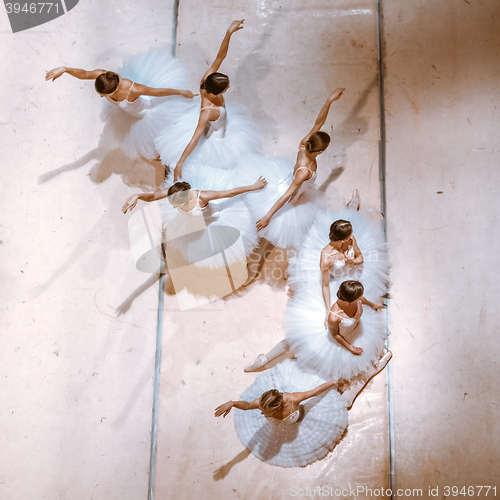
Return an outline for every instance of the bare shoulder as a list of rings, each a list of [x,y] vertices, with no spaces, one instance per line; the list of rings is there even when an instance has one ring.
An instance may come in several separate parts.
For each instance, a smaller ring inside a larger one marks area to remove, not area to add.
[[[328,315],[328,323],[332,325],[334,325],[339,324],[341,320],[339,316],[335,314],[334,313],[331,309]]]

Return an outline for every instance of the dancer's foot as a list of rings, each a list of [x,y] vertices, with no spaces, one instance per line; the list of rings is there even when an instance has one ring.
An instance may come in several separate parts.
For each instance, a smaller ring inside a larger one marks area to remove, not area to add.
[[[241,285],[244,287],[246,287],[250,285],[256,281],[259,276],[259,273],[253,273],[250,268],[250,266],[251,265],[247,264],[247,278],[243,284]]]
[[[359,193],[357,189],[356,188],[353,192],[351,200],[347,203],[347,208],[352,208],[357,210],[358,212],[360,209],[360,198]]]
[[[251,372],[256,370],[262,367],[268,363],[268,360],[265,354],[260,354],[254,361],[248,364],[244,367],[244,371],[247,372]]]
[[[392,357],[393,356],[392,352],[388,350],[384,354],[378,362],[376,367],[374,371],[370,376],[366,382],[362,385],[360,389],[356,391],[355,388],[350,389],[343,394],[347,401],[347,408],[349,411],[352,407],[355,401],[371,380],[384,369]]]
[[[245,282],[244,282],[242,286],[245,287],[249,286],[255,282],[258,278],[258,274],[256,274],[252,277],[249,276]]]

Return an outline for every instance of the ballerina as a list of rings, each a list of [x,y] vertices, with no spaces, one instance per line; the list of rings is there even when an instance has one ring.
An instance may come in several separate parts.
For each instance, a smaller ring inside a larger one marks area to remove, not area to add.
[[[217,72],[227,55],[232,34],[243,29],[243,20],[237,20],[232,22],[226,33],[214,62],[204,74],[200,85],[201,105],[196,101],[186,113],[170,127],[164,130],[156,140],[156,146],[165,165],[175,166],[174,173],[174,181],[183,176],[183,165],[188,159],[204,166],[210,166],[225,169],[233,169],[237,159],[240,155],[260,151],[260,137],[252,123],[242,115],[237,106],[231,105],[226,106],[223,94],[229,89],[229,79],[227,75]]]
[[[386,291],[389,280],[389,263],[387,255],[387,246],[380,226],[375,224],[359,211],[360,206],[358,190],[354,190],[352,198],[345,209],[333,213],[328,211],[318,213],[313,225],[302,244],[297,254],[291,256],[288,269],[288,284],[296,293],[304,289],[309,289],[309,294],[319,294],[320,286],[326,312],[325,325],[328,318],[331,305],[331,294],[335,295],[341,282],[351,278],[362,282],[367,294],[373,296],[382,296]],[[329,240],[328,244],[324,245]]]
[[[234,177],[244,181],[256,174],[265,175],[268,182],[266,189],[256,195],[246,195],[246,201],[255,220],[257,229],[261,236],[276,246],[283,248],[299,246],[319,210],[326,208],[313,188],[317,172],[317,156],[324,152],[330,143],[330,136],[321,130],[327,118],[332,103],[341,97],[345,89],[337,88],[330,94],[322,108],[311,130],[300,142],[295,164],[293,166],[286,160],[266,156],[248,155],[240,158]]]
[[[230,187],[230,176],[226,175],[225,183],[227,190],[212,190],[210,184],[215,181],[210,168],[201,168],[196,165],[189,165],[199,176],[191,175],[192,183],[178,182],[167,188],[163,188],[150,192],[132,195],[121,208],[124,214],[134,209],[139,200],[150,202],[161,200],[161,210],[167,231],[168,241],[188,262],[202,267],[219,268],[245,259],[257,244],[258,238],[246,205],[240,200],[229,199],[247,192],[265,188],[266,180],[261,177],[251,185],[239,187]],[[233,245],[240,235],[243,243],[244,255]],[[221,185],[220,175],[215,182]],[[221,252],[224,252],[224,257],[218,256]],[[203,231],[206,227],[210,231]]]
[[[330,291],[330,275],[332,272],[335,277],[339,270],[341,273],[343,269],[362,264],[364,259],[357,243],[356,239],[352,233],[352,226],[350,222],[345,220],[340,219],[332,223],[329,234],[330,242],[321,252],[320,265],[322,280],[322,293],[327,313],[327,318],[330,311],[331,304]]]
[[[365,298],[363,284],[354,280],[342,282],[337,293],[338,300],[330,308],[327,328],[324,324],[324,308],[321,297],[309,295],[308,290],[303,290],[295,296],[286,309],[284,324],[287,338],[282,340],[266,354],[261,354],[251,363],[245,366],[244,371],[249,372],[254,371],[264,366],[270,361],[291,350],[301,365],[313,369],[326,378],[343,378],[348,380],[360,374],[366,373],[378,358],[383,349],[385,337],[385,332],[383,318],[374,312],[382,310],[383,306],[374,303]],[[360,319],[364,312],[363,305],[368,306],[372,311],[361,324]]]
[[[331,451],[343,435],[348,423],[347,411],[351,409],[358,396],[372,379],[383,370],[392,357],[392,353],[388,350],[371,370],[366,381],[358,381],[341,394],[336,390],[331,390],[338,385],[336,380],[325,381],[323,377],[291,360],[285,360],[257,378],[253,384],[242,394],[240,401],[228,401],[215,409],[215,417],[226,417],[234,407],[242,411],[235,413],[235,428],[242,443],[261,460],[270,464],[283,467],[304,466],[323,458]]]
[[[187,81],[183,68],[179,62],[163,52],[151,51],[144,54],[140,54],[129,60],[120,71],[120,74],[102,69],[87,71],[83,69],[66,67],[58,67],[47,72],[45,79],[54,81],[66,73],[80,80],[95,80],[95,91],[107,101],[103,107],[102,118],[117,140],[126,155],[132,159],[140,157],[151,160],[159,156],[155,148],[154,141],[161,130],[174,121],[184,112],[186,105],[177,96],[190,99],[197,95],[188,90],[179,90],[175,88],[187,88]]]

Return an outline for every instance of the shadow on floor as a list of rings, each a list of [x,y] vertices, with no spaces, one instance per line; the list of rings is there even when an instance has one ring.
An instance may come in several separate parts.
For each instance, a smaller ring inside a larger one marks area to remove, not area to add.
[[[150,190],[160,185],[165,176],[165,170],[160,161],[139,159],[133,160],[127,157],[120,148],[110,148],[104,132],[97,147],[91,150],[78,159],[53,170],[47,172],[39,176],[38,181],[39,185],[43,184],[62,174],[83,168],[87,165],[93,163],[87,175],[91,181],[97,184],[102,183],[109,179],[113,175],[117,175],[121,177],[124,184],[146,190]]]

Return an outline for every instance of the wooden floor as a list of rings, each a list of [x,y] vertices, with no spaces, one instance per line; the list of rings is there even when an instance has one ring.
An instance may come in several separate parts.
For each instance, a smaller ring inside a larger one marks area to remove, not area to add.
[[[171,50],[173,2],[81,1],[72,11],[50,23],[13,35],[5,13],[1,18],[2,119],[0,252],[2,265],[0,359],[1,390],[0,498],[8,500],[132,500],[147,499],[158,288],[156,278],[134,270],[128,237],[127,218],[119,209],[130,194],[158,185],[164,175],[159,162],[132,161],[105,142],[99,117],[101,102],[91,83],[64,76],[52,84],[44,81],[45,71],[57,66],[118,69],[126,55],[157,47]],[[395,498],[449,498],[446,487],[475,486],[475,497],[486,497],[476,486],[500,486],[498,474],[499,452],[498,284],[498,161],[500,6],[493,0],[483,2],[383,0],[383,26],[387,136],[387,223],[392,265],[389,316],[391,360],[391,391]],[[166,283],[155,499],[287,499],[301,488],[356,489],[356,494],[338,498],[383,498],[378,490],[391,486],[386,374],[376,378],[350,412],[348,434],[326,459],[305,468],[289,470],[270,467],[246,452],[234,432],[232,418],[214,419],[212,409],[228,399],[235,399],[256,377],[243,372],[244,364],[283,338],[282,317],[288,297],[283,268],[270,259],[268,276],[235,296],[183,313]],[[187,68],[195,91],[231,20],[245,18],[245,29],[235,34],[223,70],[232,80],[226,99],[242,102],[265,136],[265,152],[292,160],[329,92],[338,85],[347,89],[340,101],[334,103],[325,128],[332,136],[332,146],[319,158],[317,183],[326,193],[331,209],[341,208],[356,187],[361,192],[362,206],[376,222],[381,221],[379,170],[379,89],[377,79],[377,42],[375,0],[233,1],[219,4],[180,0],[176,54]]]

